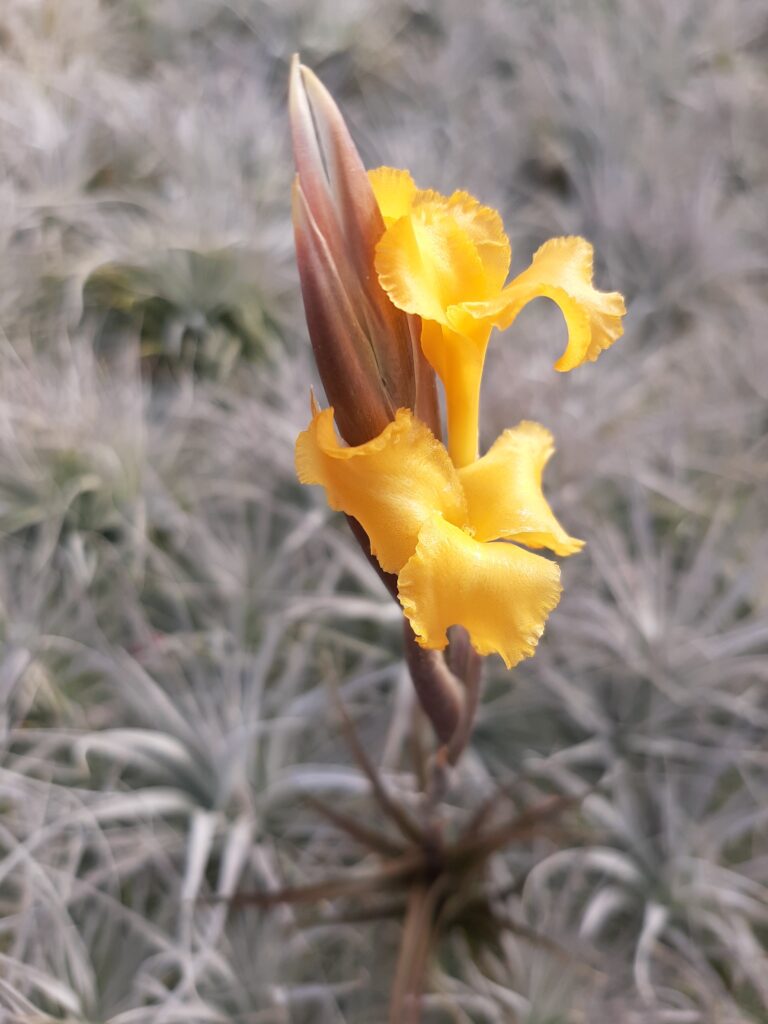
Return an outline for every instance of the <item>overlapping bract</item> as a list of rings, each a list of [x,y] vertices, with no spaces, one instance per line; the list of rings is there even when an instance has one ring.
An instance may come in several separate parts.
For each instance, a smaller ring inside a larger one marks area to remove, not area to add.
[[[333,429],[333,411],[313,409],[313,420],[297,441],[296,461],[298,477],[303,483],[323,485],[330,506],[353,516],[361,523],[383,570],[398,574],[400,601],[422,647],[444,649],[447,627],[459,623],[467,628],[474,647],[480,654],[499,653],[509,667],[533,653],[547,617],[561,595],[558,564],[506,541],[515,541],[566,555],[580,549],[582,542],[570,537],[559,524],[541,490],[541,472],[553,449],[551,434],[538,424],[524,422],[503,434],[486,456],[467,468],[457,471],[443,445],[406,409],[375,439],[357,447],[342,447]]]
[[[568,345],[554,367],[560,371],[569,370],[595,358],[621,335],[624,304],[621,294],[599,292],[592,286],[593,252],[591,244],[578,237],[555,238],[538,248],[529,267],[505,286],[512,250],[497,211],[483,206],[466,192],[459,191],[447,198],[433,191],[417,189],[408,171],[382,167],[368,174],[387,228],[376,246],[376,268],[381,285],[397,308],[423,318],[422,348],[445,387],[451,456],[458,466],[472,462],[477,454],[480,381],[486,348],[493,327],[506,329],[525,305],[536,297],[549,297],[562,309],[568,329]]]
[[[317,77],[294,58],[291,70],[289,101],[292,139],[297,172],[292,191],[293,218],[297,260],[308,327],[318,369],[328,398],[337,408],[339,430],[350,444],[360,444],[381,432],[400,406],[413,407],[426,422],[437,423],[437,402],[434,375],[419,346],[419,322],[395,307],[377,283],[374,267],[375,246],[386,227],[361,160],[335,102]]]

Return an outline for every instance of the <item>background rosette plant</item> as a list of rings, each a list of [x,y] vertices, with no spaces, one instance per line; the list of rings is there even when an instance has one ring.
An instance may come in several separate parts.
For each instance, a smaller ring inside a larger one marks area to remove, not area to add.
[[[356,761],[328,688],[335,686],[388,796],[414,802],[426,730],[410,727],[414,694],[402,660],[401,613],[320,491],[296,485],[291,457],[314,377],[300,305],[286,185],[293,173],[284,115],[289,54],[299,49],[336,95],[368,166],[398,165],[446,196],[461,187],[502,212],[515,237],[512,279],[550,235],[589,237],[599,258],[594,277],[627,295],[627,332],[614,351],[573,375],[550,371],[565,332],[559,310],[529,307],[487,357],[480,450],[518,420],[544,423],[558,444],[546,476],[548,500],[585,551],[563,562],[564,594],[536,655],[509,672],[493,659],[458,791],[434,796],[454,840],[503,786],[521,811],[549,799],[581,801],[542,830],[518,834],[483,877],[506,931],[476,902],[457,900],[423,1008],[426,1020],[762,1024],[768,1003],[765,987],[766,599],[765,403],[768,392],[763,198],[766,166],[765,10],[756,0],[561,4],[459,3],[234,3],[5,0],[0,65],[3,261],[0,270],[0,1016],[12,1021],[209,1022],[213,1020],[334,1024],[385,1020],[401,935],[395,893],[366,890],[377,854],[328,819],[328,807],[402,842]],[[349,902],[232,908],[231,896],[325,883],[342,875],[359,887]],[[220,272],[228,278],[218,306],[212,289]]]

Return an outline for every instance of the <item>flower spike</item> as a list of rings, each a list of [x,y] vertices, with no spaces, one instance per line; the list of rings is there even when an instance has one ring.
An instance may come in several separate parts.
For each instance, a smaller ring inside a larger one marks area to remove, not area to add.
[[[505,431],[482,457],[478,450],[480,384],[487,346],[493,329],[508,327],[528,301],[544,296],[561,307],[569,340],[554,368],[563,372],[595,359],[621,335],[624,299],[593,287],[593,247],[581,237],[556,238],[539,247],[527,269],[507,283],[512,250],[499,213],[460,190],[449,196],[418,188],[408,171],[384,167],[366,173],[333,100],[313,74],[295,62],[292,70],[291,113],[298,178],[294,192],[297,250],[307,316],[319,368],[332,408],[312,407],[312,421],[296,442],[296,469],[301,483],[322,485],[330,507],[350,516],[407,619],[408,660],[420,699],[441,741],[452,751],[453,735],[469,736],[468,728],[454,724],[471,717],[471,678],[478,679],[477,665],[457,669],[465,688],[445,684],[451,671],[438,654],[458,632],[473,658],[497,652],[509,668],[533,653],[561,593],[559,566],[539,548],[565,558],[584,546],[561,526],[542,489],[542,475],[555,447],[552,436],[541,424],[525,421]],[[447,446],[442,446],[434,401],[434,373],[443,382],[448,428]]]

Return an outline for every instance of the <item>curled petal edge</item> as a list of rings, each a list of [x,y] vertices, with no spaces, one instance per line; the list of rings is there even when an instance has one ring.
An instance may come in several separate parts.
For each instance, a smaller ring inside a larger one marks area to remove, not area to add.
[[[549,614],[557,605],[561,596],[560,571],[556,563],[517,546],[504,542],[481,543],[434,513],[421,527],[415,552],[400,572],[398,586],[400,602],[421,647],[442,650],[447,646],[447,628],[461,624],[468,632],[473,646],[480,655],[499,654],[509,669],[533,654]]]
[[[471,525],[476,539],[482,541],[511,540],[533,548],[546,548],[561,556],[568,556],[581,550],[585,542],[569,535],[563,528],[549,505],[542,488],[543,470],[555,450],[552,433],[540,424],[530,421],[523,421],[515,427],[504,431],[484,456],[458,471],[467,499]]]

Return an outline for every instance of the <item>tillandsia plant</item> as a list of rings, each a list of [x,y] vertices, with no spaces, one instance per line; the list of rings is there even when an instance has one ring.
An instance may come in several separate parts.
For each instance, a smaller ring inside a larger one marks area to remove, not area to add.
[[[312,421],[296,442],[296,467],[301,483],[323,485],[330,508],[346,513],[357,536],[401,606],[406,622],[406,652],[417,694],[451,760],[456,760],[470,733],[479,677],[479,657],[498,653],[509,669],[533,653],[561,593],[558,563],[533,551],[544,548],[561,557],[577,553],[584,545],[561,526],[543,494],[541,474],[555,447],[546,427],[528,420],[504,431],[484,455],[478,452],[481,375],[492,329],[506,329],[530,300],[545,296],[561,307],[568,329],[568,343],[554,368],[565,372],[595,359],[622,334],[623,297],[593,288],[593,247],[580,237],[554,238],[540,247],[527,269],[506,284],[512,251],[499,214],[462,190],[447,196],[417,187],[408,171],[385,167],[366,172],[333,99],[313,73],[293,60],[289,107],[297,172],[293,190],[296,249],[306,316],[318,368],[331,407],[321,410],[312,397]],[[443,445],[436,393],[436,376],[444,389],[447,441]]]
[[[308,328],[329,407],[323,410],[311,396],[311,422],[296,442],[296,468],[301,483],[322,485],[331,508],[345,513],[358,541],[403,611],[406,659],[418,699],[439,741],[430,763],[417,766],[423,789],[415,799],[394,796],[371,761],[340,701],[339,710],[349,746],[389,827],[386,831],[313,798],[314,809],[379,861],[377,867],[249,898],[258,905],[334,900],[338,921],[400,917],[403,930],[390,1000],[390,1024],[419,1021],[427,971],[443,936],[462,931],[474,947],[496,951],[506,930],[538,943],[544,941],[507,913],[508,885],[494,888],[492,859],[511,843],[549,829],[575,798],[552,796],[498,820],[511,793],[498,787],[457,826],[444,797],[453,779],[447,767],[457,762],[470,737],[478,701],[482,658],[497,652],[509,668],[533,654],[561,591],[559,566],[535,548],[566,557],[584,546],[561,527],[542,492],[542,472],[555,447],[548,429],[528,421],[504,432],[482,457],[478,452],[480,384],[486,348],[494,327],[505,328],[529,300],[546,295],[562,308],[569,329],[568,345],[555,366],[565,371],[595,358],[622,334],[623,298],[592,287],[592,247],[581,238],[558,238],[540,247],[527,271],[505,284],[512,252],[499,215],[462,191],[448,197],[416,187],[408,171],[384,168],[366,172],[333,99],[314,74],[294,59],[290,89],[291,124],[297,171],[293,192],[296,250]],[[444,446],[437,392],[438,378],[444,391],[447,442]]]

